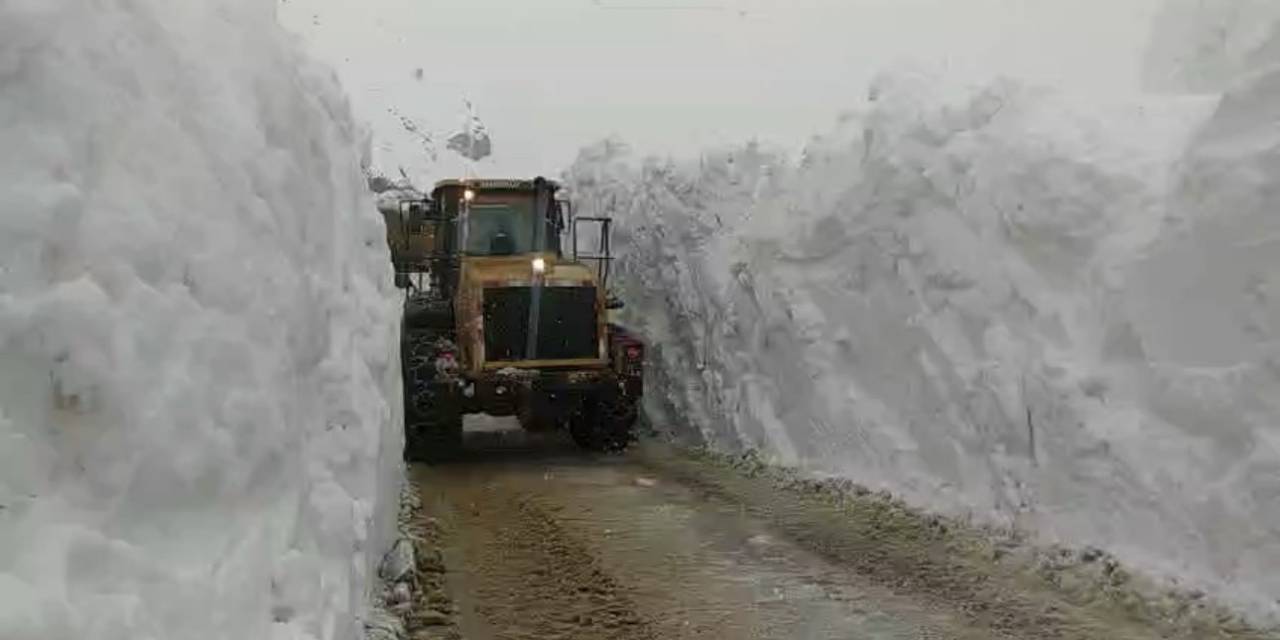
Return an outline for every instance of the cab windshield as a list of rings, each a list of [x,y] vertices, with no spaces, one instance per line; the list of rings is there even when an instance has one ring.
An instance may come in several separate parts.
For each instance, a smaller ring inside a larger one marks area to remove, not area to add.
[[[486,256],[509,255],[539,251],[533,203],[513,200],[502,202],[479,202],[471,204],[467,217],[466,255]]]

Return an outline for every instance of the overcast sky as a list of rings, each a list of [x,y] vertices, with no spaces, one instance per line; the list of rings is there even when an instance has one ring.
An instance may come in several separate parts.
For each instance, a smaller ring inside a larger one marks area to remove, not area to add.
[[[968,76],[1011,74],[1076,92],[1136,92],[1142,56],[1157,0],[286,0],[281,5],[282,22],[302,35],[312,50],[339,70],[361,117],[373,123],[381,165],[403,164],[417,179],[436,179],[460,169],[440,142],[440,161],[433,164],[388,111],[393,108],[441,138],[462,124],[462,99],[469,98],[493,134],[494,155],[479,166],[485,175],[552,175],[569,163],[580,146],[615,133],[644,153],[690,155],[705,147],[753,138],[792,147],[827,129],[838,112],[859,101],[872,74],[901,60],[947,65]]]

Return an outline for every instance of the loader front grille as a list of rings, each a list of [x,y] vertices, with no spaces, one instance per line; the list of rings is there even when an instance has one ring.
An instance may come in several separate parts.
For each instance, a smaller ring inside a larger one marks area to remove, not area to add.
[[[586,359],[599,357],[597,324],[596,291],[595,287],[494,287],[485,289],[483,306],[485,361],[504,361]],[[535,326],[537,333],[533,351],[529,353],[529,333]],[[535,306],[538,310],[536,319],[532,318]]]

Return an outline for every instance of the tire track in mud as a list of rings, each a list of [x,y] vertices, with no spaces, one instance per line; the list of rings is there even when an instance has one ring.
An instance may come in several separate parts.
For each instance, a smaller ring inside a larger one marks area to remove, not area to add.
[[[584,640],[606,637],[621,640],[654,640],[660,638],[584,545],[529,494],[482,481],[470,482],[470,474],[450,486],[448,497],[435,494],[435,509],[447,525],[446,558],[453,560],[451,573],[464,619],[461,627],[466,638]],[[435,475],[426,484],[444,476]]]
[[[415,468],[425,513],[441,522],[450,594],[460,611],[459,629],[467,640],[681,639],[926,640],[989,640],[1006,636],[961,624],[951,612],[877,587],[772,533],[760,520],[729,504],[715,502],[628,459],[532,453],[533,460],[515,456],[504,461],[491,458],[455,465]]]
[[[787,473],[698,455],[649,442],[624,457],[584,456],[567,443],[528,446],[529,437],[516,431],[514,450],[504,434],[489,434],[492,447],[472,452],[460,464],[413,468],[424,517],[437,524],[449,599],[458,606],[457,628],[466,640],[691,639],[762,640],[1245,640],[1273,638],[1212,617],[1169,608],[1127,588],[1131,579],[1102,559],[1080,568],[1047,573],[1035,556],[952,521],[913,512],[886,497],[841,492]],[[1107,580],[1093,584],[1094,568]]]

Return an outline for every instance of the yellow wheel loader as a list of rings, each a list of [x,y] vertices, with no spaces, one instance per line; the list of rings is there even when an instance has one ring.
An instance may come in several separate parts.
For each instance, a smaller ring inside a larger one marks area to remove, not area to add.
[[[453,457],[461,446],[463,414],[480,413],[498,416],[515,415],[526,430],[567,429],[579,446],[596,451],[619,451],[631,442],[643,385],[644,344],[624,328],[609,321],[609,312],[622,306],[606,290],[611,257],[608,218],[574,216],[569,201],[557,198],[558,184],[543,178],[528,180],[473,179],[440,181],[425,200],[401,201],[399,215],[387,216],[397,286],[406,290],[401,349],[405,383],[406,461],[438,461]]]

